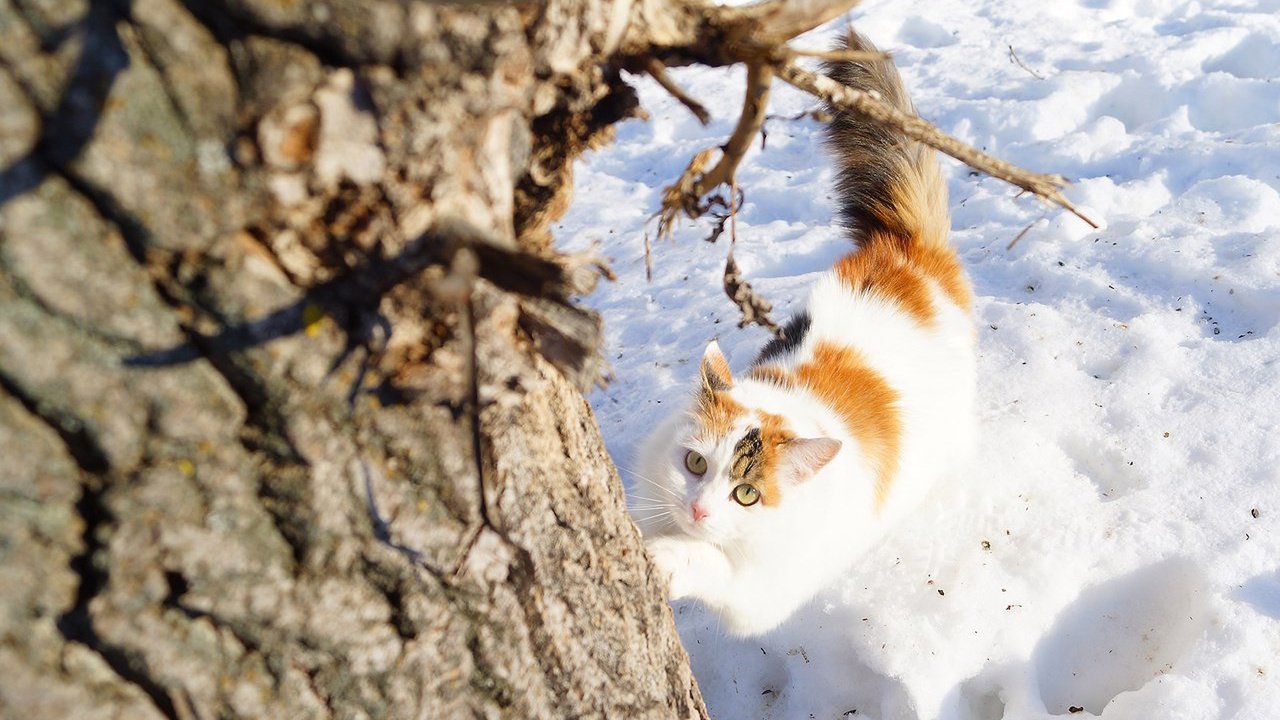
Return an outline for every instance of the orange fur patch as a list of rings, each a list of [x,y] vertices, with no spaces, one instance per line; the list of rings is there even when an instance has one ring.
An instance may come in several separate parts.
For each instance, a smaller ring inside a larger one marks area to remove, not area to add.
[[[716,352],[704,357],[700,367],[705,382],[709,385],[713,382],[717,381],[725,385],[732,385],[732,373],[727,361],[723,354]]]
[[[761,503],[767,506],[776,505],[780,500],[780,491],[778,485],[778,469],[785,444],[795,438],[795,434],[786,429],[784,417],[758,410],[756,414],[760,421],[760,436],[761,440],[760,461],[761,470],[760,477],[755,483],[761,494]]]
[[[957,255],[949,245],[904,240],[889,234],[879,233],[867,238],[861,248],[837,262],[833,269],[837,276],[855,291],[868,292],[893,302],[923,325],[933,324],[936,315],[930,281],[936,282],[946,296],[959,307],[967,311],[972,308],[972,292]]]
[[[797,368],[794,373],[797,381],[825,402],[840,415],[851,435],[857,440],[876,473],[877,479],[876,493],[878,502],[884,502],[897,470],[902,432],[902,422],[897,405],[898,395],[883,377],[869,366],[857,350],[827,342],[820,342],[815,345],[812,359]]]
[[[897,405],[898,395],[883,377],[869,366],[858,350],[823,341],[816,344],[812,358],[789,373],[776,366],[757,366],[748,371],[751,378],[787,387],[803,387],[833,409],[843,420],[847,430],[857,441],[876,474],[876,495],[878,504],[886,499],[898,468],[902,429],[902,421]]]
[[[708,439],[718,439],[726,436],[737,418],[747,411],[725,391],[715,391],[705,386],[699,391],[694,409],[694,414],[703,431]]]
[[[952,246],[945,244],[912,243],[907,249],[908,262],[914,265],[922,273],[937,283],[947,297],[961,309],[968,312],[972,309],[973,301],[972,287]]]

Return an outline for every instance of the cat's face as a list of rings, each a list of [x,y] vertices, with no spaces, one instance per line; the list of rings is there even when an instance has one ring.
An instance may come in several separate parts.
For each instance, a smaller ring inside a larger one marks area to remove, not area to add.
[[[840,441],[824,438],[798,438],[785,417],[752,407],[749,398],[734,388],[726,360],[713,342],[703,359],[701,385],[688,418],[658,452],[660,457],[648,459],[645,486],[638,488],[643,507],[637,510],[656,521],[647,524],[673,524],[683,533],[721,544],[743,535],[784,503],[789,492],[823,467],[840,450]]]

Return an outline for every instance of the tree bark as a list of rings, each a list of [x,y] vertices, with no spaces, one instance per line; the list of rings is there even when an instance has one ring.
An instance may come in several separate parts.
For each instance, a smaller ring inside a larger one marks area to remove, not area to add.
[[[0,717],[46,718],[388,717],[706,717],[661,589],[624,508],[622,488],[581,391],[600,375],[598,319],[569,300],[595,282],[593,259],[560,256],[547,228],[568,202],[573,158],[635,110],[637,100],[616,69],[663,38],[688,37],[699,18],[683,4],[600,0],[467,6],[405,1],[0,0],[0,596]]]

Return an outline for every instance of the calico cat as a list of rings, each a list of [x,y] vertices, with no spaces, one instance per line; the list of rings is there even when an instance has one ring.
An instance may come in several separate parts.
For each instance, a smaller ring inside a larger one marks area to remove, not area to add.
[[[753,635],[771,630],[848,569],[886,529],[921,500],[938,477],[964,463],[972,443],[975,333],[971,317],[971,287],[948,237],[947,191],[932,150],[850,113],[834,110],[827,143],[836,156],[840,217],[857,247],[815,283],[804,311],[790,320],[781,337],[768,343],[740,378],[713,341],[702,357],[698,389],[686,411],[673,415],[642,445],[634,475],[633,511],[656,569],[668,580],[670,598],[697,598],[717,613],[732,634]],[[915,112],[890,61],[829,62],[825,71],[838,82],[879,95],[905,111]],[[866,39],[852,32],[841,45],[854,50],[875,50]]]

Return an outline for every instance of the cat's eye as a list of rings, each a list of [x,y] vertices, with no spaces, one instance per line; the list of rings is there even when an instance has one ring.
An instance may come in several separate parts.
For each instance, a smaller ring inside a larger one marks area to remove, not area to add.
[[[707,461],[702,455],[690,449],[687,453],[684,460],[686,469],[693,474],[700,476],[705,474],[708,468]]]
[[[760,499],[760,494],[757,488],[750,484],[740,484],[734,488],[732,495],[733,499],[741,505],[745,507],[751,506],[757,503]]]

